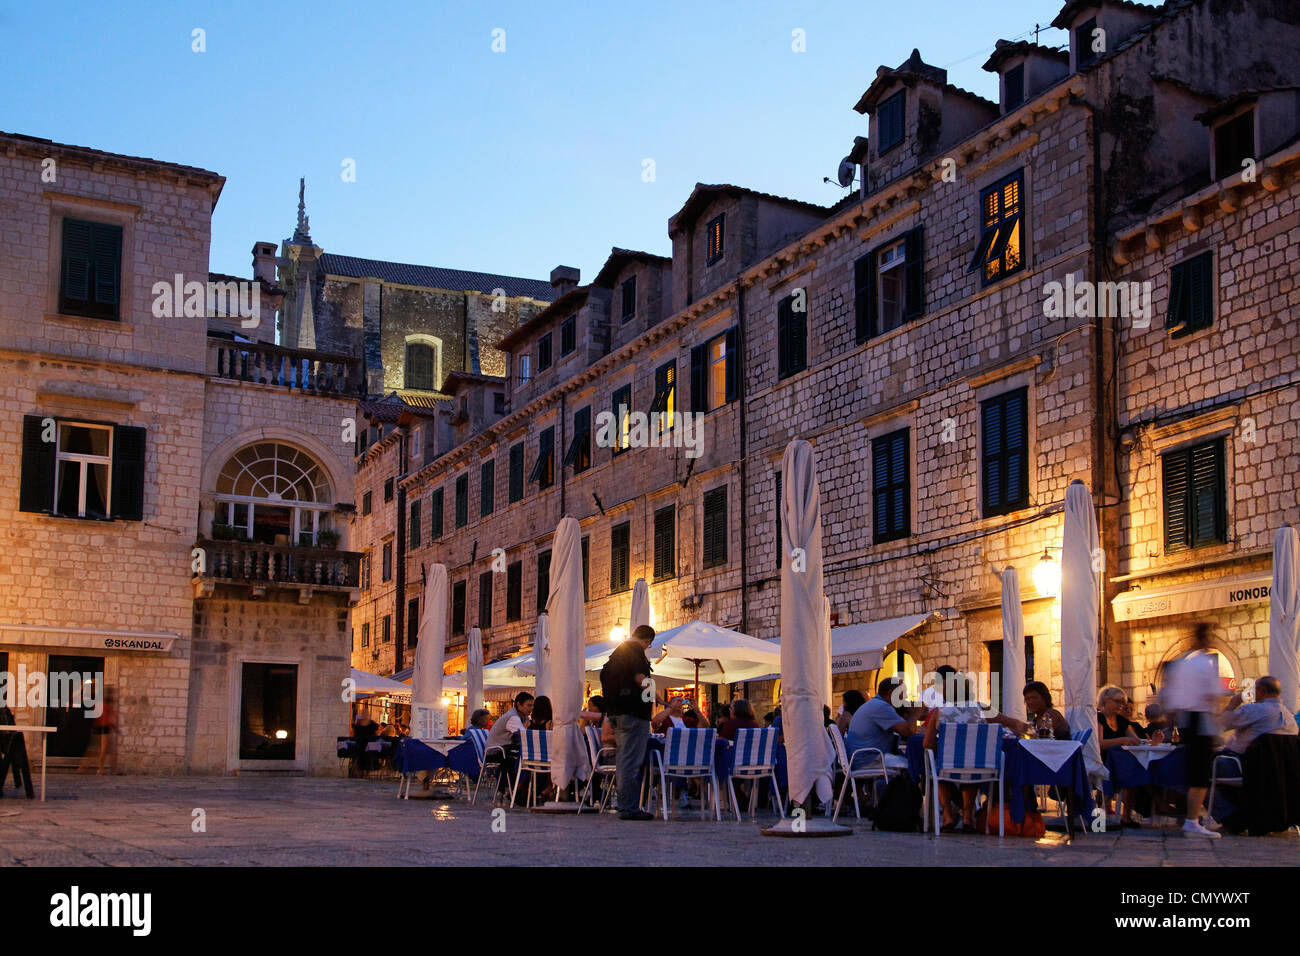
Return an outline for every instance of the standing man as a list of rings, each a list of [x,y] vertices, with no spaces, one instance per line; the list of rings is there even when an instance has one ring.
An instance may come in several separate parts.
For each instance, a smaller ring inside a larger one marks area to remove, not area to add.
[[[601,672],[602,691],[615,732],[617,773],[616,778],[619,817],[623,820],[650,820],[655,818],[641,809],[639,801],[650,727],[650,720],[655,692],[650,663],[646,654],[655,636],[654,628],[642,624],[614,650]]]
[[[1217,839],[1220,835],[1202,825],[1199,819],[1207,812],[1204,803],[1210,781],[1214,740],[1217,729],[1216,716],[1226,695],[1219,678],[1217,656],[1211,654],[1210,624],[1202,622],[1197,625],[1195,632],[1195,648],[1180,659],[1171,663],[1163,700],[1166,708],[1176,714],[1176,724],[1186,756],[1186,782],[1188,786],[1185,818],[1182,830],[1187,836]]]

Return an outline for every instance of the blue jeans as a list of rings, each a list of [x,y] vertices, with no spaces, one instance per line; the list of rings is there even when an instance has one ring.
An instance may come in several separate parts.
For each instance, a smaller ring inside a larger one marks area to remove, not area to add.
[[[620,813],[637,811],[640,807],[640,795],[643,769],[645,765],[650,725],[649,720],[629,715],[617,715],[609,718],[614,724],[616,742],[617,788],[617,808]]]

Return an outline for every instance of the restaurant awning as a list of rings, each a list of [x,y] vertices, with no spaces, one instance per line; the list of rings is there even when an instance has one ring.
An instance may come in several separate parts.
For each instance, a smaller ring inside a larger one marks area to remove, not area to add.
[[[394,679],[365,672],[352,667],[351,676],[354,692],[359,696],[387,696],[403,702],[409,702],[411,698],[411,687]]]
[[[884,650],[891,644],[925,624],[943,618],[939,612],[932,612],[928,614],[900,617],[831,628],[831,668],[833,673],[873,670],[882,666]]]
[[[1273,573],[1269,570],[1243,575],[1205,580],[1161,588],[1133,589],[1117,595],[1112,602],[1115,619],[1119,621],[1131,621],[1269,601]]]
[[[16,624],[0,624],[0,643],[31,646],[88,649],[103,651],[128,651],[169,654],[178,635],[173,632],[150,632],[122,631],[42,625]]]

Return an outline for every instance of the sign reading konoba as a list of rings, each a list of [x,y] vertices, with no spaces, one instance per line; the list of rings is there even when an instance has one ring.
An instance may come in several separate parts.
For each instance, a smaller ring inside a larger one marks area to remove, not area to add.
[[[1269,600],[1272,577],[1271,571],[1229,578],[1212,579],[1164,588],[1145,590],[1131,590],[1117,596],[1112,600],[1116,621],[1127,621],[1203,611],[1265,601]]]

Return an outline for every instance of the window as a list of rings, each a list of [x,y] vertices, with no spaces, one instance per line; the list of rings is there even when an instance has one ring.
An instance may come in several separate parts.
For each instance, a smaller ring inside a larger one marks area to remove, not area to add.
[[[539,339],[538,346],[538,362],[537,367],[539,373],[547,370],[552,364],[552,333],[548,332]]]
[[[1168,554],[1212,544],[1226,542],[1226,496],[1224,439],[1221,437],[1189,447],[1162,454],[1165,548]]]
[[[654,581],[675,577],[676,567],[675,516],[675,507],[670,505],[654,511]]]
[[[712,264],[718,261],[723,257],[724,249],[724,222],[725,214],[721,214],[708,223],[706,229],[706,264]]]
[[[392,562],[393,546],[391,541],[383,544],[382,554],[381,577],[381,582],[387,582],[391,580],[392,576]]]
[[[498,391],[493,393],[493,406],[494,414],[499,415],[503,415],[507,413],[506,394]]]
[[[1025,99],[1024,68],[1023,62],[1004,73],[1004,112],[1010,112],[1023,104]]]
[[[491,570],[480,573],[479,579],[478,626],[482,628],[490,628],[492,622],[493,580],[494,574]]]
[[[1256,154],[1254,140],[1254,110],[1249,110],[1215,127],[1213,135],[1215,152],[1215,176],[1220,179],[1243,170],[1243,162],[1248,159],[1253,159]]]
[[[537,559],[537,613],[539,614],[545,611],[549,595],[549,575],[551,556],[551,550],[539,552]]]
[[[421,526],[421,515],[420,511],[421,505],[420,501],[416,500],[411,502],[408,526],[408,550],[414,550],[420,546]]]
[[[385,481],[383,488],[383,498],[385,503],[389,503],[393,500],[394,492],[394,482],[392,478],[390,478]]]
[[[491,514],[494,509],[495,487],[495,459],[488,459],[481,464],[480,475],[480,516],[484,517]]]
[[[613,393],[612,406],[616,430],[612,454],[617,455],[631,447],[630,436],[631,384],[619,388]]]
[[[902,143],[904,136],[905,90],[901,90],[882,102],[877,111],[877,156],[881,156]]]
[[[407,638],[407,645],[414,648],[418,640],[420,617],[420,609],[419,598],[413,598],[408,601]]]
[[[1175,338],[1212,326],[1214,317],[1213,274],[1213,251],[1208,251],[1175,265],[1171,270],[1169,307],[1165,326]]]
[[[526,354],[517,356],[518,372],[518,386],[526,385],[531,379],[531,356]]]
[[[216,521],[234,528],[238,536],[266,544],[295,544],[299,546],[313,546],[320,531],[327,530],[333,513],[331,488],[325,472],[307,453],[290,445],[273,442],[256,442],[239,450],[223,466],[216,483]],[[393,520],[400,522],[406,517],[399,513]]]
[[[522,615],[522,562],[517,561],[507,565],[506,621],[510,622],[519,621]]]
[[[917,227],[898,239],[885,244],[857,260],[855,264],[855,302],[857,341],[861,342],[900,327],[924,313],[924,250],[923,227]]]
[[[371,551],[367,550],[364,554],[360,566],[360,586],[362,590],[369,590],[371,586],[372,576],[372,561],[373,555]]]
[[[589,538],[584,536],[581,540],[581,548],[583,575],[583,590],[584,602],[589,600]]]
[[[468,519],[468,474],[463,474],[456,478],[455,487],[455,527],[458,529],[466,526]]]
[[[627,590],[630,586],[630,522],[624,522],[613,527],[611,533],[610,592],[615,593]]]
[[[433,491],[431,495],[430,518],[430,536],[433,541],[442,536],[444,529],[443,525],[444,517],[444,492],[441,487]]]
[[[146,432],[140,427],[60,420],[46,415],[24,416],[19,508],[23,511],[91,519],[143,520]]]
[[[241,670],[240,736],[239,759],[244,760],[294,760],[296,752],[296,734],[298,666],[294,664],[266,663],[242,663]],[[50,670],[55,670],[55,658],[51,657]]]
[[[373,493],[368,491],[363,494],[362,503],[362,516],[372,514]]]
[[[807,327],[806,290],[799,289],[778,302],[777,325],[778,378],[784,378],[806,369]]]
[[[657,415],[657,434],[661,434],[665,431],[673,427],[673,417],[675,410],[675,361],[670,361],[656,368],[655,377],[655,391],[649,412],[652,417]]]
[[[587,406],[577,411],[574,416],[574,434],[563,460],[563,465],[567,466],[571,465],[575,475],[584,471],[591,467],[591,408]]]
[[[463,634],[465,630],[466,592],[466,581],[459,581],[454,583],[452,590],[452,634]]]
[[[703,345],[693,348],[691,354],[692,412],[711,411],[735,399],[738,394],[738,330],[733,328]]]
[[[361,631],[361,646],[364,648],[369,647],[370,641],[370,622],[366,622],[362,624]]]
[[[636,310],[636,276],[631,276],[621,284],[621,321],[626,322],[634,317]]]
[[[570,316],[564,320],[561,326],[561,356],[566,356],[571,353],[576,349],[576,316]]]
[[[432,391],[435,387],[435,350],[432,345],[409,341],[406,345],[406,358],[404,368],[404,384],[406,389],[425,390]]]
[[[981,402],[982,434],[983,512],[985,517],[1008,514],[1029,504],[1027,387],[1012,391]]]
[[[722,565],[727,562],[728,529],[727,524],[727,488],[723,486],[706,492],[703,499],[702,567],[706,569]]]
[[[390,643],[392,636],[392,619],[391,615],[386,615],[382,618],[381,625],[381,643]]]
[[[62,254],[58,309],[61,314],[111,320],[120,320],[120,283],[122,236],[122,226],[64,218],[62,226]]]
[[[968,271],[982,270],[983,284],[987,285],[1022,268],[1023,264],[1022,245],[1022,196],[1023,170],[1015,173],[981,192],[981,213],[982,231],[980,240]]]
[[[550,487],[554,482],[554,426],[542,431],[539,437],[539,444],[538,457],[529,476],[529,482],[538,482],[540,490]]]
[[[1090,64],[1098,59],[1098,51],[1094,51],[1094,33],[1097,29],[1097,22],[1095,18],[1091,18],[1075,29],[1076,64],[1078,69]],[[1102,39],[1099,34],[1097,40]]]
[[[508,497],[510,504],[522,500],[524,493],[524,444],[520,442],[512,446],[509,453]]]
[[[873,474],[873,504],[874,510],[873,539],[876,544],[906,538],[910,533],[910,484],[908,464],[909,429],[905,428],[872,440]]]

